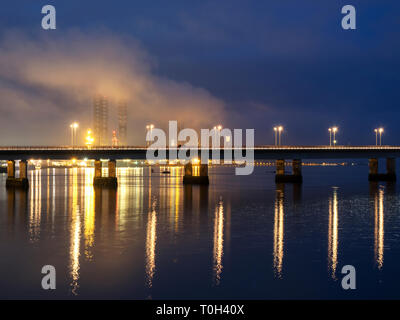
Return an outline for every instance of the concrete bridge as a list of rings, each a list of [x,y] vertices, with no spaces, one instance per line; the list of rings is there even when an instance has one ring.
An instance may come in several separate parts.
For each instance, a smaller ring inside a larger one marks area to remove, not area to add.
[[[248,151],[254,151],[254,160],[276,160],[276,182],[302,182],[302,159],[369,159],[369,180],[376,181],[381,180],[392,181],[396,180],[395,159],[400,156],[400,146],[257,146],[253,148],[223,149],[207,149],[197,148],[200,157],[201,151],[208,152],[211,160],[213,152],[219,152],[221,160],[224,160],[225,152],[241,150],[244,157]],[[7,160],[7,187],[28,187],[27,164],[28,159],[43,160],[64,160],[75,159],[80,160],[87,159],[95,161],[95,170],[94,185],[103,186],[117,186],[116,167],[116,161],[125,159],[140,160],[146,160],[147,147],[73,147],[31,147],[0,147],[0,160]],[[192,184],[208,184],[208,164],[200,164],[199,176],[194,176],[192,163],[185,163],[185,171],[183,183]],[[101,163],[100,159],[108,160],[108,177],[102,177]],[[378,173],[378,162],[381,158],[386,159],[386,173]],[[285,161],[290,160],[292,164],[292,174],[285,173]],[[20,177],[15,176],[15,160],[20,160]],[[172,148],[166,148],[166,158],[169,159],[170,150],[175,152],[180,149]]]

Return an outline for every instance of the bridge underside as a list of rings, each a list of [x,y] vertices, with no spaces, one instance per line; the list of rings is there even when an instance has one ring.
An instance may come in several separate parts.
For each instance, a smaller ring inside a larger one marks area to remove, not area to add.
[[[183,184],[194,184],[209,185],[208,166],[207,164],[202,164],[199,166],[199,170],[198,174],[195,174],[194,170],[193,165],[190,161],[184,166],[184,171]]]
[[[387,158],[386,161],[386,173],[379,173],[378,170],[378,159],[374,158],[370,159],[369,160],[369,171],[368,180],[371,181],[396,181],[396,170],[395,158]]]
[[[299,183],[303,182],[302,167],[302,159],[323,159],[360,158],[369,158],[369,169],[368,180],[373,181],[396,181],[396,163],[395,158],[400,155],[400,147],[381,148],[344,147],[340,148],[312,148],[290,147],[270,148],[254,148],[254,159],[276,159],[276,172],[275,179],[276,183]],[[15,187],[28,188],[29,184],[27,172],[28,165],[27,158],[47,159],[68,159],[72,158],[83,159],[83,157],[90,159],[95,159],[95,173],[93,184],[95,186],[116,188],[118,186],[116,164],[117,159],[146,159],[146,148],[127,148],[123,149],[103,148],[89,149],[81,148],[71,149],[65,148],[43,149],[39,148],[31,149],[0,148],[0,158],[8,159],[6,187]],[[183,184],[196,184],[209,185],[209,180],[208,164],[194,165],[190,162],[185,165]],[[379,173],[378,168],[378,158],[386,158],[386,173]],[[102,163],[101,158],[108,159],[108,176],[102,176]],[[289,160],[292,165],[292,173],[286,173],[285,166]],[[19,176],[16,177],[15,160],[20,160]],[[224,151],[221,149],[220,158],[224,160]],[[242,155],[246,156],[246,150],[242,149]],[[211,157],[212,149],[208,149]],[[49,154],[54,152],[54,155]]]
[[[292,160],[292,174],[286,174],[285,171],[285,160],[281,159],[276,161],[276,171],[275,182],[278,183],[300,183],[303,181],[302,174],[302,163],[300,159],[296,159]]]
[[[93,185],[97,187],[105,187],[116,188],[118,185],[116,173],[116,160],[112,160],[108,161],[108,177],[103,177],[102,174],[102,162],[99,160],[95,160],[95,174],[93,182]]]
[[[16,177],[15,172],[15,162],[16,161],[12,160],[7,162],[7,174],[6,187],[9,188],[15,187],[20,188],[25,188],[25,189],[29,188],[29,181],[27,177],[27,171],[28,165],[26,160],[21,160],[20,163],[19,172],[19,177]]]

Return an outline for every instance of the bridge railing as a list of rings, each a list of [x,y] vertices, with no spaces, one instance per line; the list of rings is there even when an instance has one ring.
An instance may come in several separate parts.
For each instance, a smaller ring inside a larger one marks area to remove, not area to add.
[[[347,150],[351,151],[364,150],[400,150],[400,146],[391,146],[387,145],[383,146],[330,146],[278,146],[264,145],[262,146],[235,148],[237,147],[228,148],[233,150],[237,149],[248,150],[274,150],[278,151],[293,150],[327,150],[331,151],[338,150]],[[123,146],[115,147],[111,146],[93,147],[88,148],[83,146],[79,147],[59,146],[6,146],[0,147],[0,151],[54,151],[58,150],[63,151],[69,150],[74,151],[85,151],[90,150],[94,151],[125,150],[144,150],[149,149],[144,146]],[[217,149],[224,150],[223,146],[219,148],[185,147],[188,148],[192,148],[200,150],[208,150]],[[171,148],[150,148],[151,149],[163,149],[167,150]],[[180,149],[175,147],[170,149]]]

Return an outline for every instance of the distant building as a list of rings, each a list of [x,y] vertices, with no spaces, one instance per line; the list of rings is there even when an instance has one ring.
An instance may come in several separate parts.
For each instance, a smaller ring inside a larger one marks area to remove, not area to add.
[[[94,115],[93,119],[94,123],[93,122],[94,132],[94,144],[99,146],[110,145],[107,137],[108,129],[108,99],[104,96],[99,95],[94,98],[93,103],[93,107]]]
[[[119,145],[124,147],[127,143],[127,102],[125,101],[120,101],[118,105],[118,137]]]

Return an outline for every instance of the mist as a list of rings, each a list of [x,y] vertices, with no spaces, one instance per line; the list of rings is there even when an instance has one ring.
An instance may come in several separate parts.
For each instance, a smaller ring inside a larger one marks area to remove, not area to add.
[[[85,129],[92,128],[92,100],[97,93],[107,97],[109,101],[109,137],[111,143],[111,131],[117,128],[117,113],[116,106],[119,100],[126,100],[128,104],[128,144],[144,145],[145,125],[152,122],[156,127],[167,128],[168,120],[178,120],[181,126],[197,129],[211,127],[224,120],[226,107],[223,101],[213,96],[207,91],[185,82],[179,82],[157,75],[157,65],[163,61],[156,61],[136,40],[129,37],[117,36],[107,31],[94,33],[84,33],[77,31],[34,36],[15,31],[2,34],[0,41],[0,145],[64,145],[69,143],[69,124],[74,121],[79,121],[78,142],[83,145]]]

